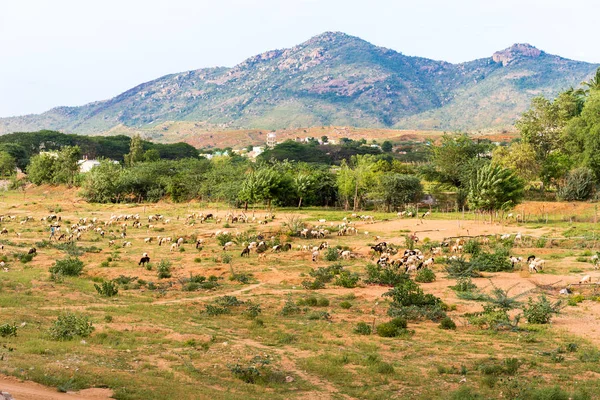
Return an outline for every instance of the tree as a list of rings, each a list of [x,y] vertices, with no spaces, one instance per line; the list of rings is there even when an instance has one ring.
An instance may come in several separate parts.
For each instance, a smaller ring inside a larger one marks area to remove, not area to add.
[[[376,181],[375,166],[375,159],[369,155],[356,155],[351,158],[353,166],[352,170],[354,178],[354,199],[353,210],[357,211],[360,203],[360,199],[371,187],[375,186]]]
[[[302,208],[301,207],[303,199],[309,195],[312,189],[313,183],[311,177],[308,173],[304,172],[299,172],[294,178],[294,186],[297,195],[299,199],[298,208]]]
[[[530,109],[522,114],[521,118],[516,122],[516,127],[520,131],[523,142],[530,144],[535,150],[538,160],[542,161],[554,150],[559,149],[560,138],[562,129],[566,123],[565,119],[561,117],[557,104],[541,96],[533,98]]]
[[[389,212],[391,212],[393,208],[409,203],[418,201],[422,195],[423,188],[419,179],[415,176],[393,173],[383,175],[380,180],[380,188],[384,202]]]
[[[535,149],[530,143],[516,142],[507,147],[505,146],[499,146],[493,151],[492,162],[497,165],[513,170],[517,176],[526,181],[531,181],[538,177],[541,170],[541,164],[537,161]]]
[[[321,138],[321,142],[324,143],[328,143],[328,136],[324,135]]]
[[[10,176],[14,174],[16,170],[16,164],[15,160],[8,152],[4,151],[0,151],[0,176]]]
[[[90,202],[105,203],[116,202],[120,193],[119,189],[120,177],[123,171],[121,166],[109,160],[103,159],[98,166],[94,167],[86,176],[83,186],[82,195]]]
[[[143,161],[148,162],[154,162],[160,160],[160,154],[158,150],[154,149],[149,149],[144,153],[143,157]]]
[[[586,92],[588,92],[592,90],[600,90],[600,69],[599,67],[596,71],[594,76],[588,81],[581,83],[587,88]]]
[[[138,133],[131,138],[130,149],[129,153],[124,155],[125,164],[128,166],[132,166],[138,162],[143,161],[144,157],[144,154],[141,137]]]
[[[490,213],[499,210],[509,209],[519,203],[524,197],[524,183],[510,171],[497,165],[489,164],[479,170],[471,183],[468,198],[469,204],[471,208]]]
[[[342,160],[341,166],[336,178],[336,182],[338,190],[339,195],[344,201],[344,209],[348,211],[349,205],[349,200],[354,192],[355,182],[355,178],[353,172],[347,163],[346,160]]]
[[[393,146],[391,142],[387,140],[382,143],[381,148],[383,152],[391,152],[393,148]]]
[[[464,134],[457,137],[453,137],[448,135],[444,135],[440,146],[436,146],[432,148],[432,161],[438,180],[443,183],[449,183],[457,187],[466,187],[471,179],[474,172],[484,164],[486,155],[490,147],[490,143],[475,142]]]
[[[52,182],[56,184],[66,184],[70,186],[75,183],[75,177],[79,171],[79,166],[78,162],[81,157],[81,149],[77,146],[65,146],[58,152],[58,156],[55,161],[52,179]]]
[[[40,185],[46,183],[51,183],[52,181],[56,160],[57,162],[57,156],[52,153],[42,153],[31,158],[28,166],[26,170],[27,172],[28,178],[33,184]]]

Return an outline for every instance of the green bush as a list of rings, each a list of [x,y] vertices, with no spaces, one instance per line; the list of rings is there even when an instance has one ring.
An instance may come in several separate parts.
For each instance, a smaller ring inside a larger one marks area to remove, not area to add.
[[[244,313],[248,318],[253,319],[257,318],[262,312],[262,310],[259,304],[249,303]]]
[[[224,246],[227,243],[232,241],[233,237],[231,233],[221,233],[215,237],[220,246]]]
[[[0,325],[0,337],[16,337],[18,328],[15,324],[10,325],[12,324],[5,323],[7,324]]]
[[[157,275],[158,279],[164,279],[169,278],[172,276],[171,271],[171,262],[168,260],[161,260],[157,267]]]
[[[383,362],[382,362],[377,365],[377,372],[381,374],[391,374],[395,372],[394,368],[391,364]]]
[[[415,281],[421,283],[429,283],[435,281],[436,277],[435,273],[430,269],[428,268],[423,268],[416,272]]]
[[[226,307],[221,307],[210,304],[206,304],[208,305],[205,305],[205,313],[210,316],[217,316],[230,313],[230,310]]]
[[[407,320],[401,317],[397,317],[388,322],[399,329],[406,329],[407,327]]]
[[[343,302],[339,302],[341,303],[339,304],[341,308],[346,309],[350,309],[352,307],[352,303],[351,303],[347,301],[341,301]]]
[[[446,317],[442,319],[440,323],[439,328],[447,330],[454,330],[456,329],[456,325],[454,321],[449,317]]]
[[[49,329],[49,335],[54,340],[71,340],[77,337],[88,337],[93,331],[95,329],[92,324],[86,316],[80,316],[72,313],[68,313],[59,316]]]
[[[347,288],[355,288],[360,280],[359,274],[347,271],[342,271],[337,277],[334,283],[337,286],[341,286]]]
[[[531,297],[528,301],[528,306],[523,308],[523,314],[529,323],[540,324],[546,324],[550,322],[553,314],[558,314],[560,307],[560,301],[553,304],[548,300],[544,294],[543,294],[538,297],[538,299],[535,303]]]
[[[327,250],[324,257],[326,261],[328,261],[333,262],[338,260],[339,258],[339,254],[337,249],[332,247],[331,247],[327,249]]]
[[[308,314],[307,318],[310,320],[327,320],[327,321],[331,320],[331,316],[328,312],[324,311],[320,311],[316,312],[313,312],[309,314]]]
[[[395,337],[400,336],[407,332],[405,328],[401,328],[391,322],[388,322],[377,325],[376,330],[377,334],[382,337]]]
[[[568,173],[565,184],[560,186],[557,194],[560,199],[567,201],[582,201],[590,199],[594,195],[596,183],[594,173],[591,169],[582,167],[573,170]]]
[[[64,276],[79,276],[83,270],[84,266],[83,262],[77,258],[72,258],[70,257],[65,259],[56,261],[54,265],[48,269],[53,279]]]
[[[295,304],[291,298],[289,296],[285,303],[280,314],[284,316],[293,315],[300,313],[300,308]]]
[[[465,253],[474,255],[480,253],[481,251],[481,245],[479,241],[475,239],[472,239],[467,241],[464,245],[464,249],[463,249]]]
[[[117,295],[118,293],[118,288],[117,284],[113,281],[106,281],[108,282],[104,282],[100,285],[96,284],[94,284],[94,286],[96,290],[101,296],[108,297],[112,297]]]
[[[457,284],[454,286],[450,286],[451,289],[456,291],[459,292],[471,292],[477,288],[477,287],[472,281],[470,277],[459,277],[457,280]]]
[[[409,279],[408,275],[402,271],[398,271],[396,268],[385,266],[387,267],[383,267],[377,264],[370,263],[366,265],[366,274],[367,276],[365,280],[366,283],[373,284],[396,286]]]
[[[359,322],[355,327],[353,331],[357,334],[362,335],[370,335],[372,332],[371,326],[364,322]]]

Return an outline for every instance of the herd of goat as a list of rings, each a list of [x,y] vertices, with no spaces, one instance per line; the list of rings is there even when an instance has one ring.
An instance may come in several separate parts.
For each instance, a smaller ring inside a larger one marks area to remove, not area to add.
[[[128,214],[112,215],[107,221],[102,221],[96,217],[80,219],[66,228],[61,228],[62,217],[56,214],[51,214],[40,219],[51,231],[49,240],[64,241],[78,241],[85,232],[93,232],[104,239],[107,230],[117,227],[122,238],[121,247],[130,247],[134,244],[128,238],[128,228],[140,229],[145,227],[148,232],[159,224],[165,225],[170,224],[172,220],[157,213],[146,217],[147,223],[142,224],[142,217],[138,214]],[[428,257],[420,249],[409,249],[399,252],[398,248],[383,241],[370,247],[371,256],[379,257],[376,263],[383,267],[388,266],[402,269],[409,274],[424,268],[431,268],[439,257],[458,258],[464,250],[465,239],[461,237],[442,242],[439,247],[430,248]],[[340,236],[360,234],[354,221],[359,221],[367,224],[376,222],[373,216],[352,214],[338,224],[329,223],[324,219],[318,220],[319,224],[309,228],[304,228],[296,232],[296,236],[302,239],[319,239],[318,245],[297,245],[297,250],[310,253],[313,262],[317,262],[323,250],[331,249],[328,241],[324,240],[334,233]],[[257,254],[259,259],[264,259],[268,253],[277,253],[293,250],[290,243],[278,243],[275,236],[268,237],[258,232],[255,241],[241,242],[233,237],[241,235],[237,231],[233,234],[224,230],[218,230],[202,238],[194,238],[196,250],[202,248],[205,238],[224,236],[232,236],[232,240],[223,243],[222,250],[226,251],[234,249],[238,244],[242,246],[241,257],[249,257],[253,251]],[[214,214],[198,212],[186,215],[184,225],[189,227],[211,221],[217,224],[224,221],[228,224],[255,222],[263,226],[274,220],[275,216],[269,212],[261,218],[249,217],[242,213],[236,215],[230,212],[223,217],[219,217]],[[157,243],[158,246],[170,246],[170,251],[176,251],[185,243],[190,241],[183,237],[173,238],[169,236],[147,236],[143,240],[145,244]],[[546,261],[531,255],[525,260],[521,257],[510,256],[510,261],[514,268],[526,261],[530,273],[540,272],[545,266]],[[0,215],[0,236],[9,234],[6,224],[15,223],[25,226],[35,220],[31,215],[20,218],[15,215]],[[338,246],[334,248],[339,258],[346,259],[359,258],[360,254]],[[150,262],[149,254],[144,251],[138,265],[144,265]],[[117,246],[117,235],[111,232],[111,237],[108,242],[108,246]],[[399,212],[398,218],[413,217],[411,212]],[[600,264],[597,254],[591,260],[596,269]],[[579,283],[591,283],[591,277],[586,274]],[[516,243],[522,240],[522,233],[517,233],[513,239]],[[505,234],[500,236],[501,241],[510,239],[513,235]],[[414,234],[409,239],[418,244],[419,238]],[[28,254],[37,253],[35,246],[28,250]],[[481,240],[485,245],[490,239],[484,235]],[[425,218],[431,214],[428,210],[420,218]],[[14,231],[15,235],[20,239],[21,233]],[[442,256],[442,253],[450,253],[450,256]],[[369,231],[363,231],[364,235],[369,235]],[[4,245],[0,244],[0,249],[4,249]]]

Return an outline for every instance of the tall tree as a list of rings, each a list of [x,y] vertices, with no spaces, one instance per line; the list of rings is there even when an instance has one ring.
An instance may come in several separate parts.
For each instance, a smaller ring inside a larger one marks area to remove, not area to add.
[[[497,165],[490,164],[477,171],[475,178],[471,181],[468,197],[470,207],[477,210],[491,213],[498,210],[509,209],[519,203],[524,197],[524,183],[510,171]]]
[[[144,153],[143,146],[141,138],[139,134],[136,134],[132,136],[130,144],[130,149],[129,153],[124,155],[125,164],[128,166],[132,166],[136,163],[144,160]]]
[[[0,176],[9,176],[13,175],[16,171],[16,161],[8,152],[4,151],[0,151]]]

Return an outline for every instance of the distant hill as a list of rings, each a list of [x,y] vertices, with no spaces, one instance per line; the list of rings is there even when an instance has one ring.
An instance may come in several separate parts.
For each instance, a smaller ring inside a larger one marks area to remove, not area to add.
[[[527,44],[516,44],[487,58],[457,64],[404,55],[393,50],[375,46],[359,38],[336,32],[327,32],[289,49],[269,51],[250,58],[232,68],[208,68],[168,75],[137,86],[111,99],[76,107],[58,107],[41,114],[0,119],[0,133],[51,129],[74,133],[98,134],[121,128],[146,129],[168,121],[192,121],[201,129],[276,129],[331,125],[360,127],[453,130],[476,130],[510,126],[528,106],[531,98],[537,95],[553,96],[562,90],[579,84],[591,75],[600,65],[566,59],[546,53]]]

